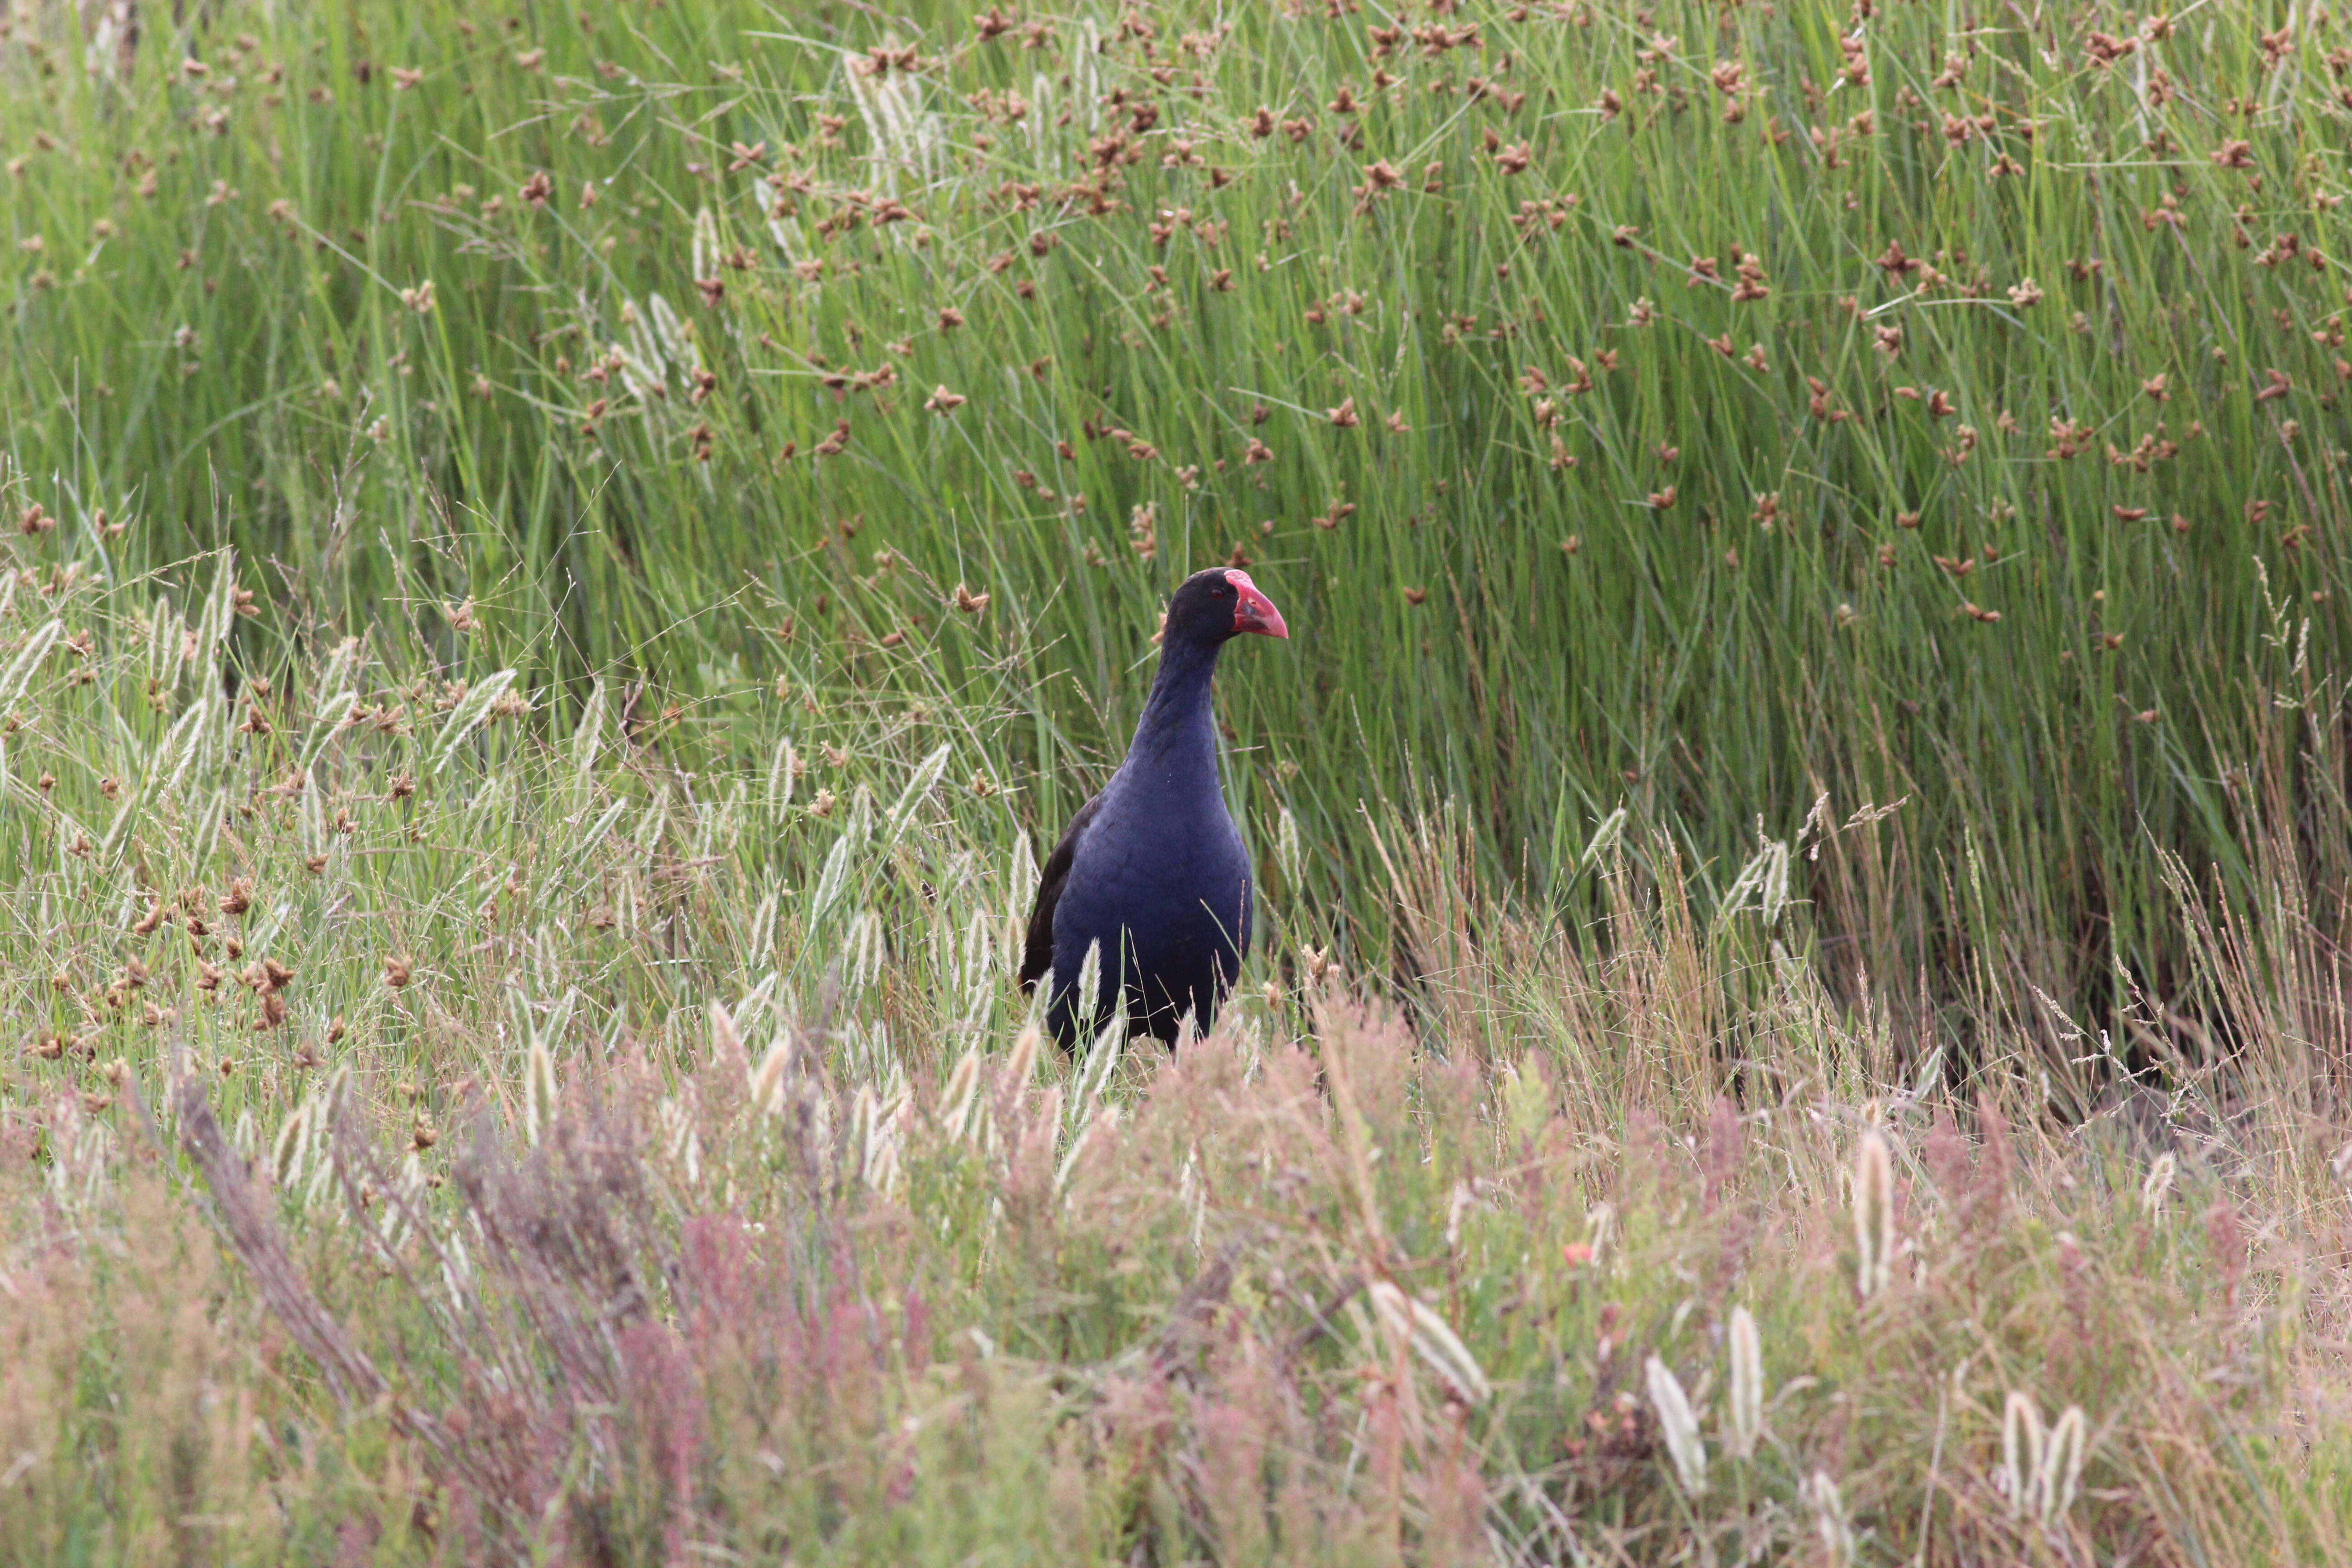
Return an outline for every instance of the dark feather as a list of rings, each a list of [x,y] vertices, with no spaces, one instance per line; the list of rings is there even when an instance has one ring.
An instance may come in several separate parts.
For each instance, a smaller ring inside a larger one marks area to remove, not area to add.
[[[1097,813],[1102,798],[1099,792],[1080,807],[1044,867],[1026,931],[1019,984],[1024,993],[1031,992],[1052,966],[1054,945],[1053,929],[1055,908],[1071,866],[1078,840]]]

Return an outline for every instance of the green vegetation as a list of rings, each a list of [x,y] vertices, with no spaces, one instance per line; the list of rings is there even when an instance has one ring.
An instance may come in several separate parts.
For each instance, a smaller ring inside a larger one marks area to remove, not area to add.
[[[1836,816],[1908,797],[1903,814],[1806,863],[1818,957],[1843,984],[1931,971],[1930,995],[2007,1005],[2029,984],[2106,1008],[2116,972],[2193,1015],[2156,848],[2249,898],[2264,881],[2249,840],[2336,802],[2326,681],[2340,660],[2340,138],[2332,24],[2266,45],[2258,17],[2202,16],[2107,64],[2088,32],[1947,31],[1931,6],[1897,5],[1847,31],[1822,7],[1435,13],[1027,16],[987,38],[961,14],[891,28],[849,7],[783,15],[678,4],[569,15],[330,6],[164,37],[152,16],[121,84],[35,18],[18,25],[5,114],[14,287],[1,405],[26,502],[64,520],[53,544],[113,585],[226,543],[282,644],[407,622],[459,677],[509,668],[567,717],[596,671],[649,679],[706,756],[755,756],[774,678],[819,704],[802,730],[953,708],[975,732],[968,759],[1055,820],[1124,734],[1156,595],[1240,547],[1310,637],[1226,681],[1242,804],[1298,816],[1315,901],[1387,934],[1355,807],[1381,794],[1460,800],[1485,864],[1561,900],[1592,828],[1622,805],[1716,889],[1827,792]],[[2315,876],[2341,880],[2345,848],[2324,829],[2305,847]],[[958,581],[990,597],[984,616],[947,613]],[[2272,756],[2287,795],[2273,803],[2246,775]]]
[[[999,11],[656,3],[492,12],[367,1],[163,9],[14,2],[0,42],[0,1542],[28,1561],[2330,1563],[2352,1557],[2346,1015],[2345,233],[2352,29],[2309,7],[1958,14],[1926,5],[1308,4]],[[1245,559],[1297,635],[1226,662],[1229,787],[1266,889],[1265,945],[1220,1033],[1178,1054],[1040,1051],[1010,974],[1039,848],[1119,751],[1148,679],[1157,601],[1189,569]]]

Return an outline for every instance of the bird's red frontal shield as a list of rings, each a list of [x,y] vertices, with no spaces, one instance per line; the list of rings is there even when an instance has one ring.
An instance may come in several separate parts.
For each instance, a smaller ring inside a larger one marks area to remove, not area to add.
[[[1267,596],[1256,587],[1247,574],[1239,570],[1228,570],[1224,574],[1237,593],[1234,629],[1236,634],[1249,633],[1287,638],[1287,629],[1281,614]]]

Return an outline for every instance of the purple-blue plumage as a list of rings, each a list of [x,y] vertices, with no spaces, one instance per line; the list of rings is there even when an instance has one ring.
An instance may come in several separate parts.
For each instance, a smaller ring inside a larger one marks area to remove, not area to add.
[[[1220,789],[1211,687],[1223,644],[1245,632],[1287,637],[1286,627],[1272,603],[1237,569],[1210,569],[1189,577],[1171,600],[1158,673],[1126,759],[1107,785],[1079,810],[1043,870],[1019,977],[1025,991],[1051,972],[1048,1025],[1065,1047],[1108,1019],[1122,996],[1131,1031],[1174,1043],[1188,1013],[1203,1032],[1236,977],[1249,942],[1253,892],[1248,858]],[[1077,982],[1090,948],[1099,945],[1101,980],[1092,998],[1078,995]]]

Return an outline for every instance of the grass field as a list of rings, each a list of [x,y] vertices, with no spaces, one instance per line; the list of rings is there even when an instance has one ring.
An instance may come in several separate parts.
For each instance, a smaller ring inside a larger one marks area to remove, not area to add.
[[[2352,30],[2324,7],[1731,4],[1199,3],[1042,10],[593,0],[585,8],[9,2],[0,17],[0,1551],[21,1562],[2334,1563],[2352,1561],[2352,1017],[2347,1017],[2347,395]],[[1149,679],[1157,605],[1189,570],[1244,561],[1295,630],[1225,660],[1228,796],[1258,859],[1265,931],[1228,1023],[1186,1052],[1041,1049],[1010,973],[1042,849],[1118,755]]]

